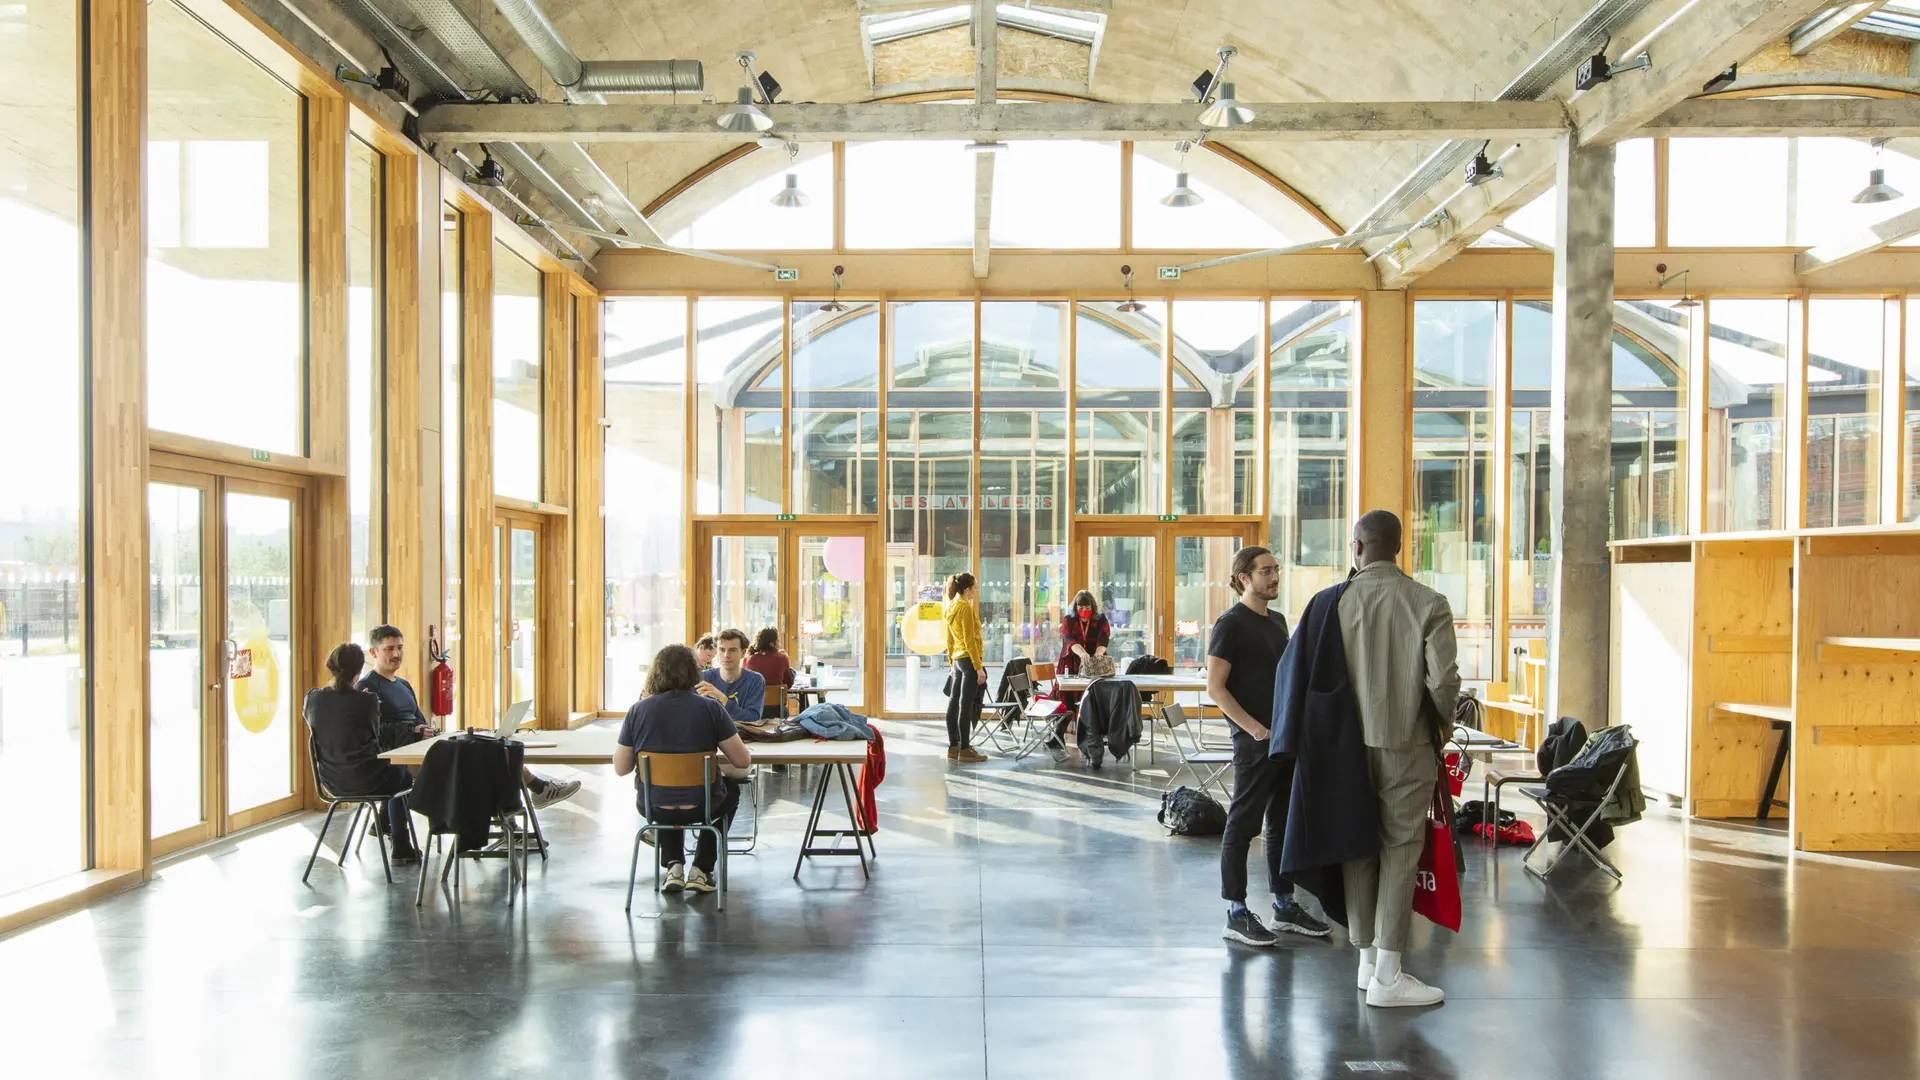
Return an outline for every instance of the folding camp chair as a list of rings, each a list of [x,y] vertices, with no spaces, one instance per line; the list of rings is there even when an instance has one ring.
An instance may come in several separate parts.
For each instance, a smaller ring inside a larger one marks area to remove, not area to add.
[[[1166,790],[1172,790],[1182,773],[1191,771],[1203,790],[1211,787],[1218,791],[1223,801],[1231,802],[1231,791],[1221,778],[1233,765],[1233,754],[1230,749],[1209,749],[1203,741],[1199,722],[1189,722],[1181,705],[1174,703],[1161,707],[1159,717],[1168,727],[1169,737],[1182,763],[1169,777]],[[1185,728],[1192,748],[1181,741],[1180,731]],[[1202,768],[1212,769],[1202,775]]]
[[[1005,700],[984,701],[979,704],[982,711],[993,713],[994,717],[986,722],[982,732],[995,749],[1005,753],[1015,752],[1020,743],[1019,732],[1015,729],[1031,696],[1031,683],[1025,671],[1017,671],[1007,675],[1004,681],[1006,693]]]
[[[1582,820],[1575,821],[1581,807],[1589,802],[1585,799],[1572,799],[1552,793],[1547,786],[1522,786],[1519,790],[1538,805],[1547,816],[1547,825],[1523,857],[1524,868],[1544,880],[1571,849],[1577,848],[1617,882],[1622,880],[1622,875],[1588,834],[1601,820],[1636,764],[1631,751],[1622,758],[1603,795]],[[1557,828],[1568,838],[1542,870],[1532,864],[1533,855]]]

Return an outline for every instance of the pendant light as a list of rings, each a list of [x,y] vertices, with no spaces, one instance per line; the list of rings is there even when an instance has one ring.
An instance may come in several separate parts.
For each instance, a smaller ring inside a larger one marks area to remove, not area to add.
[[[752,90],[743,86],[738,91],[736,102],[726,108],[716,120],[716,124],[724,130],[737,133],[762,132],[769,130],[774,126],[772,119],[754,103]]]
[[[1219,97],[1199,115],[1199,123],[1209,127],[1233,128],[1246,125],[1254,119],[1254,110],[1237,102],[1235,82],[1226,82],[1221,84]]]
[[[1855,204],[1874,204],[1894,201],[1903,197],[1904,193],[1885,182],[1885,170],[1878,164],[1885,141],[1883,137],[1871,140],[1874,151],[1875,167],[1870,170],[1869,184],[1849,200]]]
[[[822,304],[817,310],[821,312],[838,313],[847,311],[848,307],[839,301],[838,294],[843,286],[843,280],[844,266],[836,265],[832,271],[834,294],[827,302]]]
[[[768,200],[773,206],[783,208],[799,208],[807,206],[810,200],[798,187],[798,177],[792,166],[797,162],[798,144],[789,142],[787,146],[790,157],[790,167],[785,176],[785,185]]]
[[[1117,312],[1129,314],[1137,314],[1147,310],[1146,305],[1138,301],[1133,294],[1133,273],[1130,265],[1123,265],[1121,269],[1123,276],[1124,285],[1129,294],[1128,299],[1115,307]]]
[[[1199,205],[1204,202],[1203,198],[1189,186],[1189,175],[1185,167],[1186,154],[1192,144],[1183,139],[1176,147],[1179,151],[1179,164],[1173,189],[1159,201],[1162,205],[1172,208],[1184,208]]]

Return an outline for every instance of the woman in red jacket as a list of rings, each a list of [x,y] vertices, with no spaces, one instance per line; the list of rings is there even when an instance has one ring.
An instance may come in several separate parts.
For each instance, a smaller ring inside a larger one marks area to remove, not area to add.
[[[761,675],[768,687],[791,687],[796,679],[788,656],[782,651],[777,628],[770,626],[758,631],[754,644],[743,663],[744,667]],[[763,717],[775,718],[783,714],[783,706],[769,702],[763,706]]]
[[[1078,675],[1087,660],[1106,653],[1110,640],[1110,626],[1105,616],[1099,612],[1096,600],[1090,591],[1082,590],[1075,596],[1061,623],[1062,650],[1056,665],[1056,675]],[[1077,706],[1080,692],[1061,692],[1058,697],[1069,710]]]

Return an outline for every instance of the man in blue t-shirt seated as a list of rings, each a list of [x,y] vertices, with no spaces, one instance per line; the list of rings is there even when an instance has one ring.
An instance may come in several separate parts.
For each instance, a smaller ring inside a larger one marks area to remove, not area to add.
[[[716,666],[705,670],[696,692],[719,703],[735,723],[757,723],[761,721],[766,687],[764,677],[744,665],[749,645],[747,637],[741,630],[730,628],[716,634]]]
[[[422,714],[413,687],[398,674],[404,657],[404,637],[397,627],[382,624],[370,632],[372,666],[355,686],[375,695],[380,704],[379,743],[382,750],[389,750],[431,736],[435,730]],[[526,769],[523,778],[536,810],[570,798],[580,790],[580,781],[552,781],[541,778]]]
[[[640,753],[683,754],[717,754],[741,770],[750,764],[750,755],[725,708],[708,692],[714,689],[702,680],[690,648],[675,643],[660,650],[649,670],[643,698],[630,708],[622,723],[611,762],[618,776],[635,773]],[[705,808],[711,805],[724,831],[738,806],[740,787],[714,769],[711,790],[704,793],[700,787],[653,787],[651,822],[662,825],[706,824]],[[658,832],[660,857],[668,869],[664,892],[714,892],[719,837],[708,831],[700,835],[692,869],[685,866],[683,830],[671,827]]]

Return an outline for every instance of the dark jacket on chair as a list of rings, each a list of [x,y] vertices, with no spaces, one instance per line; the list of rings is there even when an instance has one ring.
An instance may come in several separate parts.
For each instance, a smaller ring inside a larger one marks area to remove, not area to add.
[[[429,748],[413,784],[410,809],[429,818],[431,833],[456,832],[458,851],[474,850],[486,844],[493,818],[498,814],[514,812],[521,807],[521,781],[525,750],[521,743],[480,735],[456,734],[438,740]]]
[[[1098,763],[1103,752],[1118,758],[1125,755],[1138,741],[1142,733],[1140,694],[1134,683],[1122,678],[1103,678],[1092,682],[1079,706],[1078,745],[1089,762]]]
[[[1292,759],[1294,769],[1281,862],[1281,876],[1314,894],[1331,920],[1347,924],[1341,864],[1377,854],[1381,846],[1378,807],[1370,775],[1358,702],[1351,685],[1337,608],[1346,583],[1322,591],[1311,599],[1277,669],[1270,746],[1271,757]]]

